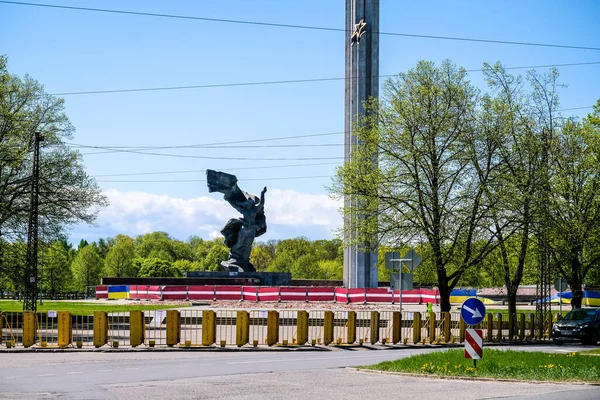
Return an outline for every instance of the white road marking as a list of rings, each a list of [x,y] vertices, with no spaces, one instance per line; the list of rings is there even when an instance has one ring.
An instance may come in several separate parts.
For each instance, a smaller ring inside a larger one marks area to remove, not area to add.
[[[126,368],[126,370],[137,370],[140,368],[136,367],[132,367],[130,368]]]
[[[100,370],[96,371],[98,372],[109,372],[114,370],[112,369],[102,369]]]
[[[44,377],[53,376],[56,374],[42,374],[38,375],[38,377]]]
[[[83,374],[83,372],[79,371],[76,371],[72,372],[68,372],[67,375]]]

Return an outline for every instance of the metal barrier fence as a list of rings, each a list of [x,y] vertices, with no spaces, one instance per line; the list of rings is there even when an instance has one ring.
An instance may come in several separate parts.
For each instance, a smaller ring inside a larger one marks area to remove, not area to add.
[[[96,312],[92,315],[72,315],[67,312],[34,313],[30,312],[12,312],[0,314],[0,345],[8,348],[17,346],[50,348],[65,347],[89,348],[93,347],[180,346],[267,346],[392,344],[459,343],[464,341],[465,324],[458,313],[429,313],[388,311],[302,310],[206,310],[184,309],[119,312]],[[476,328],[482,329],[486,342],[533,340],[536,326],[534,314],[489,314]],[[550,332],[553,317],[545,321],[545,332]],[[548,339],[550,335],[546,334],[541,339]]]

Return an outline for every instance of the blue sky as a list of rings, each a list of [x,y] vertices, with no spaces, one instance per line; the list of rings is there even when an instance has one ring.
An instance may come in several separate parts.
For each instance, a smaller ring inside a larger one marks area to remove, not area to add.
[[[343,80],[322,82],[89,95],[65,95],[66,111],[77,130],[72,144],[92,146],[178,146],[332,133],[328,135],[248,143],[241,147],[201,149],[165,149],[153,151],[167,154],[219,158],[210,159],[155,156],[118,152],[98,154],[98,150],[81,148],[89,175],[96,177],[112,204],[100,213],[97,227],[75,226],[70,239],[92,239],[124,233],[135,235],[162,229],[183,240],[193,234],[208,238],[217,235],[220,228],[235,212],[215,194],[208,194],[205,182],[172,182],[176,180],[202,180],[207,167],[237,174],[241,189],[257,194],[266,184],[269,231],[261,240],[306,236],[312,239],[332,238],[332,229],[341,226],[341,218],[326,191],[337,164],[343,158]],[[19,75],[27,73],[44,84],[48,93],[344,77],[344,33],[43,8],[0,3],[0,18],[4,33],[0,38],[0,52],[9,56],[9,71]],[[417,1],[380,0],[380,31],[388,32],[600,47],[600,3],[596,1]],[[483,63],[500,61],[509,67],[600,61],[600,51],[536,47],[384,36],[380,36],[380,75],[404,72],[423,59],[439,62],[447,58],[468,69],[480,69]],[[50,4],[264,22],[344,28],[344,0],[320,0],[118,1],[46,0]],[[569,86],[561,91],[562,108],[590,106],[600,97],[600,65],[560,67],[561,81]],[[105,176],[114,174],[176,171],[195,172],[159,175]],[[481,74],[473,71],[471,81],[484,89]],[[581,117],[592,109],[582,109],[565,113]],[[291,144],[305,147],[247,147]],[[238,158],[278,158],[282,160],[242,160]]]

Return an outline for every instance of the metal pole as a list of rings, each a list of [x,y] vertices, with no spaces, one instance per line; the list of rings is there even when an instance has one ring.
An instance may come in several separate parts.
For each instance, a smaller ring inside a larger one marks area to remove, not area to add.
[[[399,296],[400,314],[402,311],[402,262],[400,262],[399,275]]]
[[[562,318],[562,277],[559,277],[559,310],[561,318]]]
[[[44,233],[42,228],[42,236],[41,257],[40,269],[39,278],[39,304],[43,306],[43,298],[42,294],[43,292],[42,283],[42,279],[44,263],[44,247],[45,249],[44,240]]]
[[[30,204],[28,228],[27,253],[24,288],[25,290],[24,296],[23,311],[36,311],[37,280],[38,274],[38,262],[37,258],[38,254],[38,219],[39,215],[38,211],[39,201],[39,173],[40,151],[40,143],[43,139],[42,135],[38,132],[34,132],[34,140],[33,169],[31,179],[31,187]]]

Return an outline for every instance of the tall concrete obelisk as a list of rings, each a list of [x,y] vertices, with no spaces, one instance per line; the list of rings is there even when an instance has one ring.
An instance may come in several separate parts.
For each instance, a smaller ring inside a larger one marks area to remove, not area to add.
[[[365,114],[364,102],[371,97],[378,97],[379,76],[379,0],[346,0],[345,73],[345,161],[351,160],[353,147],[361,145],[353,134],[353,127],[360,115]],[[377,250],[376,245],[367,243],[360,245],[353,244],[344,248],[344,284],[346,288],[366,288],[378,286],[377,265]],[[353,242],[357,232],[352,231],[352,219],[363,217],[353,213],[344,217],[344,233]],[[348,197],[344,199],[346,207],[354,205],[360,199]]]

